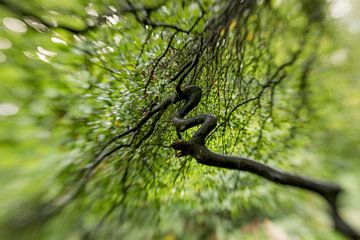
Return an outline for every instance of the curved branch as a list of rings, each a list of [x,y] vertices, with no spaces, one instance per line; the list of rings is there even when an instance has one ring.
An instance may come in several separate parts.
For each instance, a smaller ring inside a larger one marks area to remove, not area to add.
[[[330,207],[334,226],[337,231],[352,239],[359,239],[360,235],[345,222],[339,214],[337,202],[338,197],[342,190],[338,185],[301,176],[285,172],[248,158],[228,156],[212,152],[205,145],[205,139],[216,126],[217,117],[209,114],[200,114],[191,118],[183,119],[187,114],[199,104],[202,92],[200,87],[194,86],[188,86],[183,89],[182,99],[186,103],[176,113],[172,120],[178,132],[182,132],[188,129],[201,124],[201,126],[189,141],[178,141],[173,143],[172,146],[177,152],[178,157],[189,155],[195,158],[198,163],[211,166],[250,172],[275,183],[294,187],[310,191],[319,195],[327,202]]]

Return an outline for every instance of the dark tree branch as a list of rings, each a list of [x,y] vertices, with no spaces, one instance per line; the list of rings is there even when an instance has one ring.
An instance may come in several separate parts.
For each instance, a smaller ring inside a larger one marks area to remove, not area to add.
[[[142,11],[147,13],[147,15],[149,15],[153,12],[156,11],[161,8],[165,4],[167,0],[165,0],[156,5],[152,6],[138,5],[140,6],[134,6],[131,2],[127,1],[128,4],[129,5],[123,8],[122,8],[120,12],[123,13],[137,13]]]
[[[169,97],[146,113],[137,123],[135,126],[115,136],[105,143],[98,153],[97,153],[94,161],[88,169],[91,171],[97,166],[106,158],[124,146],[130,146],[133,142],[133,140],[138,133],[145,124],[156,114],[158,114],[154,122],[156,124],[159,120],[162,115],[171,104],[179,101],[180,99],[177,94]],[[133,133],[132,137],[129,144],[116,146],[112,149],[105,153],[105,151],[111,144],[117,140],[129,135],[129,134]],[[150,135],[154,129],[155,125],[151,127]],[[144,137],[140,142],[140,143],[145,140]]]
[[[100,25],[105,22],[106,18],[115,14],[124,14],[129,13],[134,14],[139,22],[145,25],[151,26],[155,28],[158,27],[169,28],[174,29],[180,32],[189,33],[189,31],[184,30],[174,25],[169,24],[165,23],[159,23],[151,21],[149,17],[151,13],[158,10],[164,5],[166,1],[164,1],[154,6],[148,6],[144,5],[134,6],[128,0],[128,6],[122,8],[117,10],[117,12],[110,11],[106,11],[100,15],[94,25],[87,25],[83,28],[75,28],[69,25],[63,24],[59,24],[55,25],[50,21],[46,20],[35,12],[31,11],[31,12],[17,4],[14,3],[8,0],[0,0],[0,6],[4,7],[8,10],[22,18],[30,18],[34,21],[39,23],[46,27],[47,29],[43,29],[44,32],[48,29],[62,29],[75,34],[83,34],[90,31],[96,29]],[[139,12],[146,12],[147,18],[143,19],[139,18],[138,15]]]
[[[309,178],[285,172],[248,158],[222,155],[213,152],[205,146],[205,139],[208,135],[216,126],[216,117],[209,114],[201,114],[191,118],[183,119],[187,114],[199,104],[202,93],[201,88],[194,86],[189,86],[182,89],[183,94],[182,99],[185,103],[175,114],[172,120],[178,131],[184,131],[188,129],[201,124],[201,126],[189,141],[177,141],[171,145],[176,150],[179,157],[189,155],[195,158],[198,163],[210,166],[250,172],[255,174],[275,183],[294,187],[310,191],[323,197],[330,207],[334,228],[346,236],[353,239],[359,239],[360,235],[345,222],[340,215],[338,209],[337,201],[339,194],[342,190],[338,185]]]
[[[144,88],[144,94],[146,94],[146,92],[151,81],[154,75],[155,71],[161,60],[165,57],[169,50],[172,44],[173,40],[178,32],[177,30],[176,32],[172,34],[170,38],[166,48],[162,54],[157,58],[154,65],[151,70],[151,72],[147,81]]]
[[[4,0],[0,0],[0,6],[4,7],[13,13],[23,18],[29,17],[30,18],[34,21],[39,23],[49,29],[55,29],[53,28],[63,29],[74,34],[79,34],[87,32],[96,28],[96,24],[92,26],[87,25],[85,28],[79,29],[72,27],[68,25],[55,25],[49,21],[48,21],[44,19],[40,16],[33,12],[31,12],[17,5],[10,1]]]
[[[155,22],[151,20],[150,15],[148,12],[145,17],[140,17],[137,11],[133,11],[135,17],[138,22],[141,23],[144,27],[149,26],[153,27],[154,28],[165,28],[172,29],[178,32],[182,32],[187,34],[191,33],[190,32],[179,27],[175,25],[170,24],[161,22]],[[129,6],[131,10],[131,8],[136,9],[130,0],[126,0],[126,2]]]

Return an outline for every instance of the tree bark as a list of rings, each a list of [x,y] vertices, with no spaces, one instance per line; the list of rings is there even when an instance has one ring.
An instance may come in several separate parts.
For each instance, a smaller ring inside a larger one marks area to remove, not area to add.
[[[215,116],[208,114],[200,114],[191,118],[183,119],[187,114],[199,104],[202,92],[200,87],[194,86],[187,86],[182,91],[179,87],[177,90],[180,97],[185,103],[175,114],[172,120],[176,128],[179,137],[181,138],[181,133],[188,129],[201,124],[201,126],[188,142],[181,140],[173,143],[172,146],[177,152],[178,157],[189,155],[195,158],[198,163],[209,166],[250,172],[275,183],[294,187],[310,191],[319,195],[327,202],[330,207],[334,228],[341,233],[352,239],[360,239],[359,234],[346,223],[339,214],[338,209],[337,201],[339,194],[342,190],[340,186],[330,183],[288,173],[248,158],[224,155],[212,152],[205,145],[205,140],[209,133],[216,127],[217,119]]]

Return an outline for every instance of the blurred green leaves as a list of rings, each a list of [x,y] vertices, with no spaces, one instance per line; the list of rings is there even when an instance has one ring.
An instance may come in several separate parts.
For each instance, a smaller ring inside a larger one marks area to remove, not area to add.
[[[0,5],[0,114],[0,143],[1,151],[0,176],[1,198],[0,221],[4,222],[18,212],[8,211],[31,200],[35,203],[55,198],[77,183],[78,172],[87,166],[104,142],[136,122],[150,103],[162,100],[174,91],[166,82],[189,56],[183,53],[177,54],[178,49],[186,49],[188,40],[203,30],[212,13],[221,11],[214,1],[201,1],[204,8],[209,11],[194,29],[193,35],[179,34],[175,36],[167,58],[159,63],[159,70],[154,73],[146,96],[143,89],[149,77],[153,63],[165,50],[174,30],[142,26],[132,14],[114,15],[112,11],[118,12],[127,4],[117,1],[97,1],[44,0],[31,2],[13,1],[16,5],[53,25],[45,27],[38,21],[19,16]],[[302,47],[304,51],[300,61],[290,69],[288,78],[275,94],[276,107],[271,118],[266,118],[271,106],[265,100],[259,113],[252,118],[256,103],[250,104],[236,112],[226,131],[216,131],[210,142],[211,148],[219,152],[256,156],[258,160],[295,172],[301,172],[321,178],[335,179],[343,183],[349,194],[344,200],[344,212],[348,218],[359,224],[354,216],[358,213],[359,165],[359,93],[358,33],[349,34],[347,29],[359,16],[350,19],[340,18],[340,27],[329,16],[317,11],[327,7],[323,1],[272,1],[272,9],[257,12],[251,16],[246,29],[245,48],[241,50],[245,60],[241,79],[250,84],[253,77],[264,83],[274,66],[288,60],[291,53]],[[269,224],[279,225],[288,235],[303,239],[342,239],[331,231],[321,212],[313,209],[324,207],[309,195],[275,186],[248,174],[206,168],[189,159],[176,159],[168,146],[175,138],[175,131],[169,120],[174,109],[170,108],[160,126],[145,147],[124,149],[100,166],[80,197],[65,208],[64,212],[36,235],[35,239],[80,239],[94,228],[101,239],[116,238],[139,239],[151,236],[155,239],[255,239],[270,239],[265,230]],[[227,114],[231,105],[238,97],[229,98],[226,94],[233,90],[229,84],[237,85],[235,72],[229,82],[222,72],[205,64],[203,68],[204,73],[196,81],[208,91],[208,97],[197,112],[211,112],[220,117]],[[201,13],[201,9],[192,1],[167,1],[165,5],[151,15],[153,21],[176,25],[187,30]],[[305,58],[317,49],[319,59],[309,80],[308,100],[309,108],[301,109],[297,117],[290,114],[299,104],[298,82],[294,81],[304,67]],[[105,20],[96,28],[82,34],[74,34],[58,25],[80,30],[96,22],[100,14],[106,14]],[[228,41],[236,41],[238,32],[233,29],[243,29],[240,23],[233,21]],[[298,137],[291,140],[286,138],[297,120]],[[307,27],[308,18],[322,23],[310,31]],[[223,49],[225,57],[219,60],[226,62],[233,53],[233,49]],[[305,46],[300,40],[307,33],[310,44]],[[149,6],[157,5],[158,1],[138,1]],[[259,128],[263,130],[261,140],[257,145]],[[255,226],[256,231],[247,231],[247,225]],[[257,91],[258,87],[250,87],[250,94]],[[106,217],[100,229],[95,228]],[[266,93],[264,99],[270,98],[272,94]],[[351,0],[354,10],[359,7]],[[138,16],[144,16],[147,12],[141,11]],[[327,32],[320,39],[320,31]],[[239,135],[241,144],[235,144]],[[116,205],[114,212],[106,213]],[[251,224],[255,221],[265,225]],[[267,122],[262,129],[263,119]],[[231,101],[225,108],[225,101]]]

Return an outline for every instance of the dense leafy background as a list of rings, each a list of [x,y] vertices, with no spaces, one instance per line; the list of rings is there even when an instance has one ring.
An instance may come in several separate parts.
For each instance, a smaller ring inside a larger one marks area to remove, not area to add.
[[[148,96],[136,92],[149,74],[147,64],[167,47],[164,40],[169,38],[172,32],[155,30],[142,58],[137,58],[147,34],[132,16],[108,20],[107,25],[80,37],[59,28],[45,33],[37,31],[21,22],[10,23],[18,16],[0,7],[1,24],[0,29],[0,131],[1,160],[0,165],[0,220],[4,222],[8,219],[25,213],[34,204],[51,199],[76,182],[74,173],[88,164],[99,147],[106,139],[135,122],[142,115],[140,111],[152,99],[165,97],[173,90],[162,86],[161,82],[169,76],[169,72],[159,72],[153,79],[155,83],[150,86]],[[235,239],[279,239],[286,234],[286,239],[343,239],[330,229],[325,207],[319,199],[302,192],[273,185],[251,175],[207,168],[190,161],[182,168],[184,160],[175,158],[172,150],[151,145],[161,143],[168,146],[175,138],[174,129],[165,119],[161,124],[168,127],[160,130],[148,144],[139,150],[124,150],[105,165],[88,185],[86,194],[67,206],[61,215],[50,222],[46,228],[32,226],[32,235],[38,231],[44,239],[80,239],[83,233],[95,228],[108,209],[122,202],[126,186],[121,182],[127,159],[135,159],[128,179],[132,187],[126,191],[126,202],[110,215],[97,234],[106,240],[109,236],[141,239],[148,235],[156,239],[202,239],[206,238]],[[314,50],[314,43],[319,53],[318,61],[309,80],[308,107],[301,112],[297,138],[287,142],[287,134],[294,121],[288,110],[297,105],[291,92],[296,86],[290,81],[279,93],[279,107],[276,111],[278,123],[264,129],[264,139],[255,153],[249,151],[255,146],[261,117],[255,119],[241,135],[245,143],[234,149],[232,131],[216,133],[210,144],[213,149],[221,152],[248,155],[284,169],[341,183],[347,189],[342,202],[344,215],[359,229],[360,201],[359,124],[360,119],[359,80],[359,53],[360,19],[356,13],[360,6],[355,0],[340,0],[329,3],[324,28],[325,34],[319,39],[316,32],[310,32],[310,47],[305,50],[306,54]],[[80,29],[86,26],[83,21],[106,8],[101,1],[57,1],[33,1],[24,7],[40,16]],[[269,45],[280,61],[285,58],[287,51],[277,52],[284,45],[295,49],[297,44],[287,44],[297,41],[304,23],[304,14],[293,7],[294,1],[287,3],[275,2],[279,12],[278,21],[291,21],[291,30],[280,33]],[[153,18],[175,23],[187,28],[201,11],[195,6],[182,9],[180,2],[158,12]],[[197,112],[212,112],[221,117],[224,112],[221,93],[211,95]],[[257,56],[256,41],[269,36],[270,31],[265,29],[261,36],[249,34],[246,56]],[[260,70],[253,70],[250,63],[247,74],[262,75],[266,66],[260,62]],[[155,178],[144,167],[143,161],[150,161],[156,172]],[[183,46],[187,35],[181,35],[175,38],[178,48]],[[269,13],[251,21],[266,23],[266,19],[272,19]],[[279,23],[278,28],[287,29],[288,25]],[[142,156],[156,156],[157,162]],[[290,73],[297,75],[297,64]],[[203,1],[207,8],[213,1]],[[250,115],[251,105],[244,112]],[[211,68],[205,68],[204,73],[211,72]],[[187,57],[179,54],[179,61]],[[200,21],[198,30],[205,24]],[[198,83],[207,86],[206,81]],[[174,109],[170,109],[169,117]]]

